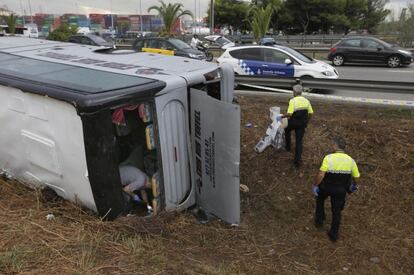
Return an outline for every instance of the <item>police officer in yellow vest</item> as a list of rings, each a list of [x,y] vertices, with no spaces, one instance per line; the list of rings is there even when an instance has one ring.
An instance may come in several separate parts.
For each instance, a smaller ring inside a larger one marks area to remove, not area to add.
[[[335,242],[338,238],[338,234],[341,218],[341,211],[344,209],[346,194],[355,192],[358,188],[355,179],[360,177],[359,171],[357,165],[353,159],[344,152],[346,145],[345,139],[338,137],[333,140],[334,153],[324,157],[320,170],[316,177],[313,188],[313,192],[316,197],[315,225],[318,227],[322,226],[325,219],[324,207],[324,203],[327,197],[331,196],[332,221],[330,230],[328,231],[328,235],[331,241]]]
[[[294,130],[295,134],[296,142],[295,149],[294,166],[299,167],[300,165],[302,152],[303,150],[303,139],[307,125],[307,124],[313,113],[313,110],[310,101],[302,96],[301,95],[303,89],[301,85],[295,85],[293,88],[293,93],[294,97],[289,102],[287,113],[278,119],[288,117],[288,125],[285,129],[285,134],[286,150],[290,152],[291,146],[291,131]]]

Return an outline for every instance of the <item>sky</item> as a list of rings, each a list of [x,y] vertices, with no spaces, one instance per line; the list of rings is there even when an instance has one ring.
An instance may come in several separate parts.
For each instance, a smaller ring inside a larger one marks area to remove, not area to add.
[[[96,12],[101,13],[109,13],[111,12],[119,14],[134,14],[140,12],[140,2],[142,11],[145,14],[148,7],[154,5],[158,5],[158,1],[154,0],[0,0],[0,7],[5,5],[10,9],[19,14],[24,13],[29,14],[30,8],[31,5],[32,14],[41,12],[46,13],[60,14],[67,13],[78,13],[87,14]],[[182,3],[185,9],[189,10],[195,14],[197,18],[206,16],[209,0],[163,0],[167,3]],[[414,4],[414,0],[390,0],[388,5],[386,6],[398,14],[400,9],[407,6],[409,3]]]

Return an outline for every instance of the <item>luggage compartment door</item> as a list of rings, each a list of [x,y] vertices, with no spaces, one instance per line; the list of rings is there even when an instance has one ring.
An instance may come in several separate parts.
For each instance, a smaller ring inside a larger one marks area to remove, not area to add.
[[[184,88],[167,93],[155,98],[158,124],[158,130],[162,161],[162,171],[164,186],[165,204],[165,210],[169,211],[185,209],[195,203],[195,190],[194,186],[191,182],[190,165],[191,149],[190,145],[189,122],[187,92],[188,91]]]
[[[192,152],[195,165],[193,165],[195,178],[197,204],[206,212],[215,216],[230,224],[240,224],[240,218],[239,167],[240,157],[240,107],[234,104],[223,102],[209,96],[205,92],[192,89],[190,97],[191,99],[191,126]]]

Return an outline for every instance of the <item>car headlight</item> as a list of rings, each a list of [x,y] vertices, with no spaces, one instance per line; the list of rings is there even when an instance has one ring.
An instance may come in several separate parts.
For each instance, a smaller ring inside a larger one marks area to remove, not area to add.
[[[411,55],[413,54],[409,51],[403,50],[398,50],[399,52],[404,54]]]
[[[199,56],[197,54],[189,53],[189,57],[192,58],[197,58],[198,60]]]
[[[323,75],[328,76],[333,76],[336,74],[334,72],[330,71],[326,71],[322,72]]]

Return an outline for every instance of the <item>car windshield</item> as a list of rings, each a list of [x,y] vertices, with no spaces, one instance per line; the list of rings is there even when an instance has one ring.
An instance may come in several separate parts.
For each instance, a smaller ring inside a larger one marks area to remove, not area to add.
[[[220,45],[224,45],[232,42],[228,39],[224,37],[219,37],[215,42]]]
[[[108,44],[108,42],[102,38],[98,36],[89,36],[89,38],[99,45],[106,44]]]
[[[384,41],[380,40],[378,42],[386,47],[391,47],[389,48],[394,47],[397,45],[392,45]]]
[[[181,40],[177,39],[169,39],[168,41],[176,48],[180,50],[182,49],[186,49],[191,48],[190,46]]]
[[[317,62],[315,61],[311,58],[298,51],[291,48],[286,48],[288,47],[282,49],[284,50],[295,57],[303,62],[308,63],[313,63]]]

